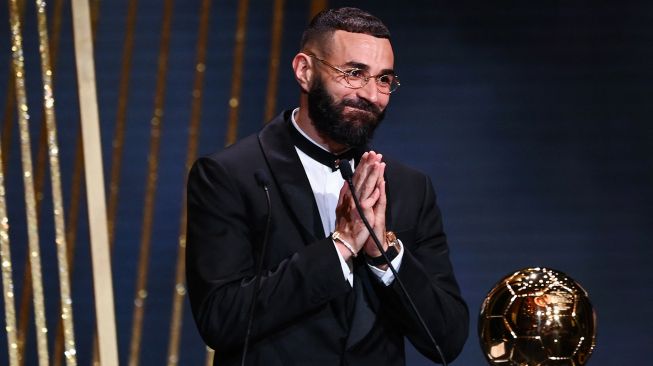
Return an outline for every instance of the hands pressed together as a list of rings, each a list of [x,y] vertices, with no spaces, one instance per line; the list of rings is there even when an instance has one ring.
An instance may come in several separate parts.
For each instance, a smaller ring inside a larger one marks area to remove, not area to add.
[[[382,160],[382,155],[371,151],[363,154],[353,176],[353,184],[356,196],[358,197],[364,213],[376,235],[382,243],[384,250],[388,249],[385,240],[385,229],[386,195],[384,173],[386,165]],[[352,193],[346,181],[340,192],[338,204],[336,210],[336,224],[335,229],[343,240],[351,246],[351,250],[339,240],[335,241],[337,248],[346,261],[362,251],[369,257],[377,257],[381,254],[365,226],[356,208]]]

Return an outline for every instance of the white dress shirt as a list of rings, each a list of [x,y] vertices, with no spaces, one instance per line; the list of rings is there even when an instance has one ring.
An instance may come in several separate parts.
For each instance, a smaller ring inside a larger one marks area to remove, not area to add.
[[[330,234],[335,230],[336,210],[340,190],[345,182],[339,171],[332,171],[332,169],[313,159],[298,148],[295,147],[311,186],[318,208],[325,234]],[[353,286],[353,274],[351,261],[347,262],[338,250],[334,241],[334,247],[339,257],[343,274],[346,280]],[[394,280],[394,274],[389,270],[382,270],[374,266],[368,265],[374,274],[387,286]],[[291,120],[294,126],[308,141],[328,152],[300,129],[295,120],[295,116],[299,109],[297,108],[292,113]],[[399,253],[392,261],[393,266],[398,272],[400,267],[404,252],[403,245],[400,245]],[[354,165],[353,159],[350,165]]]

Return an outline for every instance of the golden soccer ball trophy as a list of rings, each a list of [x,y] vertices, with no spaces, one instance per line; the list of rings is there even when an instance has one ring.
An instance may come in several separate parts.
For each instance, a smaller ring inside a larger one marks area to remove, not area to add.
[[[546,268],[526,268],[506,276],[493,287],[486,297],[481,308],[478,324],[478,330],[481,346],[485,356],[491,365],[516,366],[574,366],[585,365],[595,347],[596,333],[596,316],[586,291],[574,280],[561,272]]]

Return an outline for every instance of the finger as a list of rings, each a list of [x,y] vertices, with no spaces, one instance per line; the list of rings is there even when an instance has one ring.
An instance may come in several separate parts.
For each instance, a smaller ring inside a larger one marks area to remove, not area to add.
[[[382,160],[382,154],[377,153],[373,151],[370,151],[368,155],[368,160],[371,162],[381,162]]]
[[[380,154],[371,151],[369,152],[365,152],[362,157],[359,161],[356,167],[354,174],[354,187],[357,192],[360,190],[362,183],[370,173],[374,167],[374,162],[380,162]]]
[[[374,208],[374,230],[377,236],[380,240],[384,241],[384,237],[386,229],[385,223],[386,217],[387,198],[386,193],[385,181],[382,181],[379,188],[380,196]]]
[[[383,162],[379,162],[377,166],[378,171],[378,175],[376,183],[378,186],[384,180],[384,176],[386,165],[387,164]]]
[[[380,190],[377,188],[375,188],[369,196],[362,200],[359,199],[361,206],[365,209],[372,208],[376,206],[378,200],[380,195]]]
[[[367,198],[372,195],[374,191],[377,187],[377,183],[379,174],[378,166],[374,166],[370,171],[368,175],[361,185],[358,191],[357,190],[358,197],[362,197],[363,199]]]
[[[379,197],[374,208],[375,216],[380,219],[376,221],[380,224],[385,224],[385,213],[387,206],[387,197],[386,192],[385,181],[382,181],[379,188]]]
[[[354,191],[356,195],[361,201],[367,199],[374,191],[379,182],[383,179],[383,175],[385,167],[385,163],[381,163],[382,155],[371,151],[364,154],[356,170],[354,182]]]
[[[385,189],[385,181],[382,181],[377,188],[378,192],[378,199],[374,203],[373,210],[376,218],[379,218],[375,222],[375,226],[378,224],[383,224],[385,220],[385,211],[387,207],[387,197]]]
[[[338,202],[337,205],[340,206],[344,200],[344,197],[349,190],[348,184],[346,181],[341,188],[339,194]]]
[[[369,157],[371,155],[367,155],[366,159],[361,159],[355,169],[353,179],[354,189],[356,192],[360,192],[360,189],[369,174],[372,167]]]
[[[380,182],[383,178],[383,176],[385,169],[385,163],[377,161],[380,158],[373,158],[366,166],[360,169],[365,169],[365,175],[362,174],[357,186],[355,186],[355,190],[359,197],[366,197],[371,194],[373,190]],[[376,156],[380,157],[380,154]]]
[[[376,185],[377,187],[381,188],[381,185],[385,183],[385,172],[386,164],[384,163],[380,163],[379,166],[379,170],[377,178]]]
[[[361,192],[359,193],[365,197],[372,194],[373,190],[379,187],[384,178],[385,167],[385,163],[376,163],[374,170],[370,174],[367,179],[361,187]]]

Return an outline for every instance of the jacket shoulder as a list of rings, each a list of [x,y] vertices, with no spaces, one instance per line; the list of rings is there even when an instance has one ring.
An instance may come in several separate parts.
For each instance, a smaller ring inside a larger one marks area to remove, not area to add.
[[[264,126],[258,133],[252,134],[221,150],[201,158],[198,160],[207,159],[230,168],[233,164],[246,167],[256,165],[256,163],[261,163],[265,160],[262,143],[266,140],[273,141],[279,138],[283,133],[284,127],[284,123],[289,117],[291,111],[284,111]]]
[[[256,134],[252,134],[221,150],[202,157],[198,160],[210,160],[225,166],[229,166],[233,164],[241,164],[244,162],[249,162],[261,155],[261,151]]]

